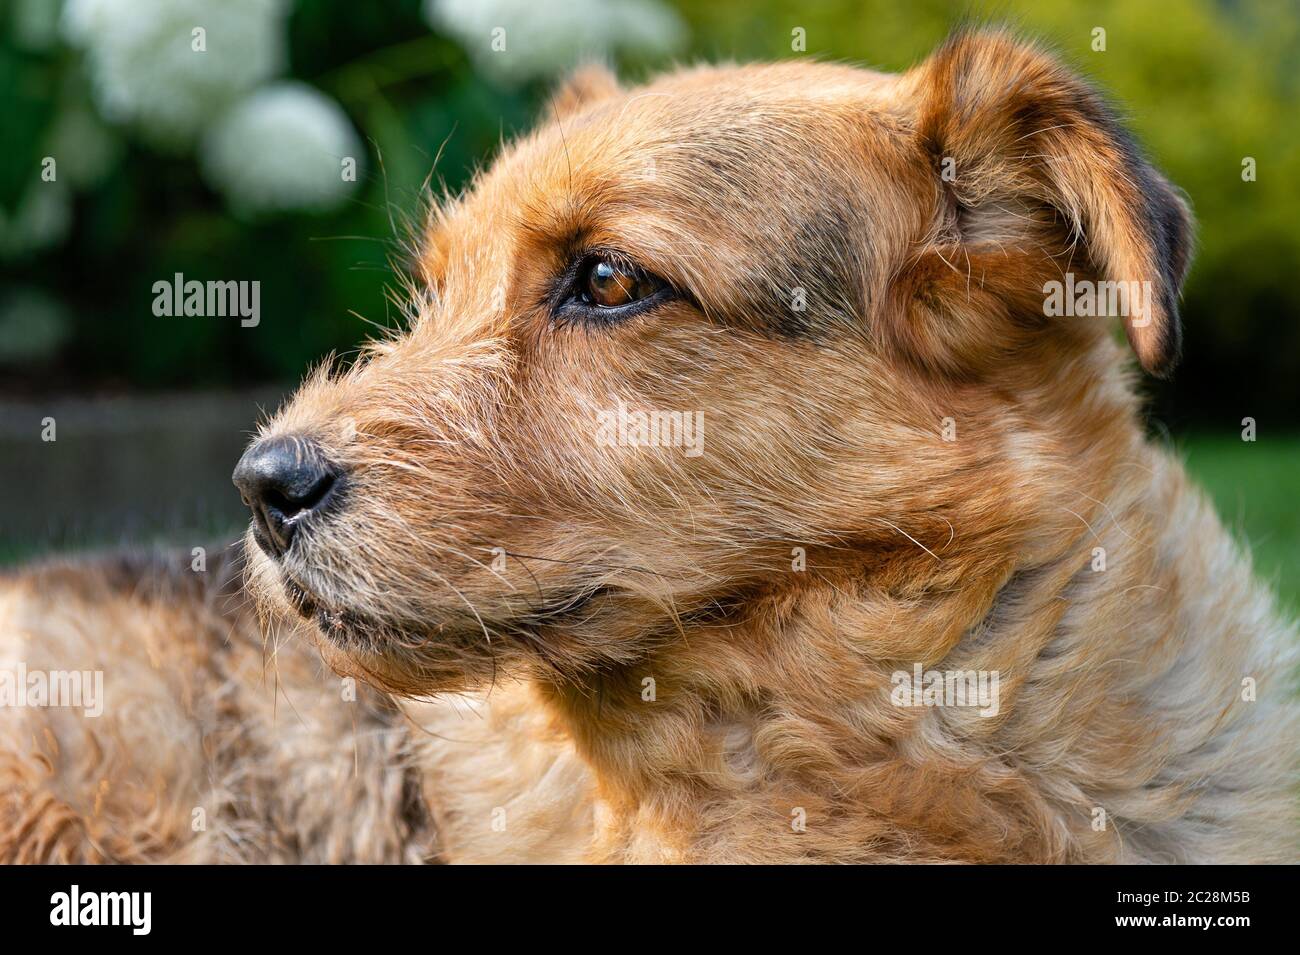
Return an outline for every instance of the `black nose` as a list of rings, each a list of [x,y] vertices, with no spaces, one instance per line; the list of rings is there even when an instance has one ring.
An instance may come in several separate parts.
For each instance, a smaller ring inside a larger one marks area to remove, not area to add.
[[[319,511],[332,497],[337,481],[337,472],[326,460],[315,443],[300,437],[282,437],[259,442],[248,449],[240,460],[232,476],[244,502],[252,509],[254,517],[254,535],[262,549],[273,556],[281,556],[290,545],[303,518],[314,511]]]

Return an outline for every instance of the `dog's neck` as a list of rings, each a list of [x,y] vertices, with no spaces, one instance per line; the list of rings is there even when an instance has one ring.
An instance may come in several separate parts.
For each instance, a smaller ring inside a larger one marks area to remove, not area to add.
[[[959,652],[965,643],[992,637],[1005,602],[1030,600],[1053,615],[1042,623],[1045,640],[1059,611],[1047,605],[1051,590],[1063,588],[1071,575],[1062,571],[1052,581],[1004,571],[983,574],[955,592],[917,599],[828,580],[793,594],[774,594],[747,607],[743,619],[687,629],[676,640],[636,664],[612,669],[586,684],[545,682],[541,689],[595,773],[611,821],[600,850],[616,858],[635,852],[670,860],[701,859],[697,838],[711,832],[720,859],[735,859],[737,847],[724,838],[732,812],[768,821],[772,843],[755,857],[776,861],[847,843],[819,830],[830,818],[862,813],[855,825],[866,826],[874,814],[887,811],[893,818],[859,845],[879,842],[882,853],[895,857],[931,825],[925,792],[940,779],[910,765],[904,751],[936,713],[896,706],[893,696],[898,672],[911,684],[915,669],[978,669],[978,651]],[[937,718],[979,733],[977,710]],[[950,842],[943,820],[930,848]],[[653,847],[645,843],[647,831],[662,835]],[[750,829],[736,817],[737,835]],[[638,846],[624,841],[636,832]],[[965,798],[977,800],[974,786]]]
[[[1102,589],[1159,587],[1150,561],[1119,560],[1131,528],[1144,532],[1160,495],[1150,453],[1133,426],[1119,434],[1103,460],[1079,461],[1072,487],[1041,494],[1011,485],[1005,506],[1010,521],[973,541],[945,530],[950,546],[917,546],[799,576],[755,596],[724,618],[687,626],[634,663],[609,668],[587,682],[540,680],[540,690],[596,774],[606,822],[595,855],[612,859],[787,861],[800,858],[1025,860],[1105,855],[1110,836],[1089,830],[1088,806],[1081,803],[1067,827],[1040,777],[1020,764],[1056,747],[1066,757],[1072,730],[1057,726],[1040,736],[1017,736],[1026,681],[1040,678],[1041,660],[1088,622],[1077,618],[1062,636],[1063,617],[1088,613]],[[976,699],[954,707],[951,694],[913,692],[950,674],[976,690]],[[1150,482],[1119,482],[1114,477],[1123,468],[1149,469]],[[1136,612],[1131,626],[1153,628],[1160,624]],[[769,842],[753,845],[755,827],[768,833]]]

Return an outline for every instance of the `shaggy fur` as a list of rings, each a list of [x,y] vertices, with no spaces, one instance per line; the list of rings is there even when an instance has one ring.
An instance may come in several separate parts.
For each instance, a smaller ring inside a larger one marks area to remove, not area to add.
[[[1179,354],[1178,291],[1190,256],[1190,213],[1088,87],[1040,51],[1000,32],[962,34],[902,77],[813,62],[681,70],[630,92],[601,70],[584,70],[556,97],[548,121],[431,217],[415,263],[410,329],[373,344],[350,369],[318,371],[261,434],[310,438],[346,476],[340,505],[308,521],[279,561],[248,544],[248,581],[275,649],[268,667],[248,609],[215,606],[192,579],[160,592],[150,572],[119,581],[94,566],[27,572],[0,590],[3,658],[105,668],[111,707],[98,724],[43,710],[0,714],[0,857],[11,859],[442,859],[453,861],[768,862],[807,861],[1294,862],[1297,725],[1290,666],[1296,637],[1179,464],[1143,439],[1132,376],[1104,318],[1045,318],[1043,284],[1072,272],[1080,278],[1152,283],[1154,309],[1125,330],[1142,367],[1166,375]],[[616,253],[663,278],[677,294],[620,322],[556,321],[555,302],[572,263],[594,250]],[[632,409],[704,411],[704,452],[601,444],[595,422],[620,401]],[[892,675],[914,667],[999,673],[1000,708],[896,706]],[[303,655],[313,642],[329,667],[395,695],[350,702]],[[207,832],[190,832],[192,806],[209,805]]]

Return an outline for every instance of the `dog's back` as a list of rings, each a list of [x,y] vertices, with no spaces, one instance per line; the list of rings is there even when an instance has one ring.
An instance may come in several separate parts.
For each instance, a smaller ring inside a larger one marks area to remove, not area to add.
[[[306,639],[264,639],[241,587],[238,560],[215,553],[196,571],[190,553],[120,555],[50,563],[0,578],[0,666],[16,695],[0,713],[0,862],[412,862],[434,852],[416,776],[407,764],[409,740],[393,708],[375,694],[326,673]]]

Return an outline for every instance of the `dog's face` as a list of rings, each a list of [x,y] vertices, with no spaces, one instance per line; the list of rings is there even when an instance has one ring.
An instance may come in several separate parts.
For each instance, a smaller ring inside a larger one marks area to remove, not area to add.
[[[799,584],[800,575],[847,562],[882,570],[926,559],[989,511],[998,488],[1016,488],[1028,455],[1019,403],[1040,404],[1064,373],[1116,364],[1104,319],[1045,317],[1043,284],[1071,270],[1081,277],[1152,282],[1154,306],[1128,323],[1130,338],[1148,370],[1166,370],[1177,351],[1175,296],[1186,262],[1187,213],[1084,87],[1037,52],[998,34],[959,37],[918,69],[899,77],[812,63],[686,71],[627,92],[604,72],[583,71],[560,93],[544,127],[512,148],[461,198],[433,215],[415,268],[410,330],[377,343],[346,372],[317,372],[264,430],[235,475],[256,516],[249,542],[253,588],[269,605],[288,607],[318,624],[330,662],[403,692],[473,685],[504,669],[532,666],[567,678],[632,659],[694,617],[723,614],[753,592]],[[1051,425],[1039,422],[1034,454],[1051,452]]]

